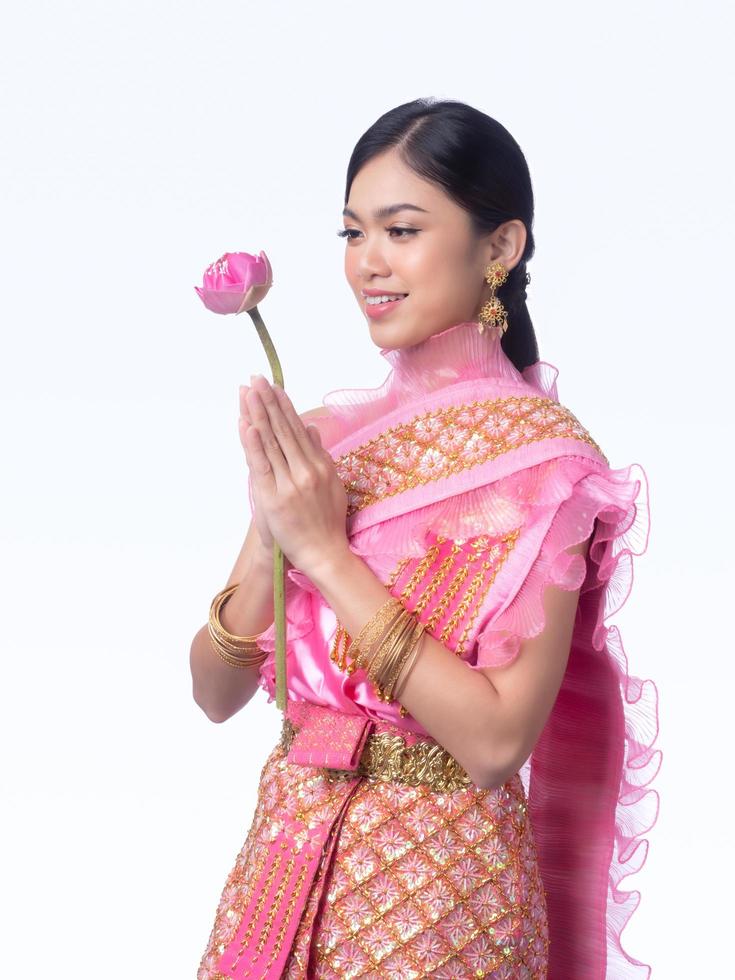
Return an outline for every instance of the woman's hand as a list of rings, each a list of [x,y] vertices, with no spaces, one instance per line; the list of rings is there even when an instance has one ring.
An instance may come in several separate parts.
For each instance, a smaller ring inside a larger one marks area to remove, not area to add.
[[[310,570],[348,549],[346,525],[347,495],[330,454],[322,445],[318,428],[305,426],[285,391],[278,385],[271,385],[263,376],[256,376],[250,388],[245,389],[243,399],[247,412],[241,421],[241,436],[252,478],[252,490],[260,512],[259,518],[292,564],[308,576]]]

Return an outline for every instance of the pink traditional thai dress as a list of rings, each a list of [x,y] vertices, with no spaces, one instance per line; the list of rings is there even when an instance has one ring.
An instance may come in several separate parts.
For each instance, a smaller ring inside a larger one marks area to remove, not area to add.
[[[581,592],[566,672],[551,715],[528,761],[502,787],[488,789],[454,779],[456,770],[432,771],[431,759],[447,753],[398,702],[381,702],[362,671],[345,671],[339,648],[345,630],[306,574],[290,568],[286,589],[288,700],[281,738],[264,762],[253,823],[226,882],[196,978],[476,978],[554,980],[647,980],[651,969],[622,948],[621,934],[641,895],[620,889],[621,879],[642,867],[658,812],[658,792],[648,787],[660,767],[657,685],[631,675],[618,628],[607,621],[625,602],[632,585],[632,557],[647,549],[649,518],[646,474],[638,463],[614,470],[589,432],[558,399],[555,367],[540,361],[518,373],[496,336],[470,321],[458,323],[408,349],[380,351],[392,369],[379,389],[333,390],[323,400],[328,415],[316,421],[348,493],[348,545],[443,644],[472,668],[510,664],[545,626],[543,595],[547,584]],[[275,699],[275,624],[259,637],[269,655],[260,671],[269,702]],[[398,761],[390,778],[373,778],[366,766],[380,754]],[[587,557],[565,550],[592,535]]]

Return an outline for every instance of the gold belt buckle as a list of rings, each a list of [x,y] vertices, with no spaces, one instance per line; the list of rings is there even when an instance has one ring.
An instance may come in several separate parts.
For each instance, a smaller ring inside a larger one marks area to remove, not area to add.
[[[386,732],[373,732],[368,737],[356,771],[322,768],[328,777],[335,780],[353,779],[357,775],[376,781],[395,781],[412,785],[427,785],[433,790],[447,792],[471,786],[473,781],[461,765],[444,747],[433,741],[419,741],[409,745],[401,735]],[[281,743],[283,749],[287,752],[297,730],[291,721],[284,716]]]

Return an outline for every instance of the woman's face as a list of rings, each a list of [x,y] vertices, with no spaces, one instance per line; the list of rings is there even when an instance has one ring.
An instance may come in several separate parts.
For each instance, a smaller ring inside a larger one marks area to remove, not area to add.
[[[437,186],[420,177],[404,164],[395,147],[369,160],[354,178],[344,216],[346,234],[345,275],[367,320],[373,342],[379,347],[394,349],[417,343],[455,323],[477,319],[482,302],[490,296],[490,287],[484,281],[485,270],[494,260],[501,260],[509,271],[521,258],[526,238],[525,225],[517,219],[504,223],[491,234],[478,239],[472,232],[470,216]],[[364,292],[408,294],[404,299],[377,306],[368,306]],[[377,214],[378,209],[404,205],[390,214]]]

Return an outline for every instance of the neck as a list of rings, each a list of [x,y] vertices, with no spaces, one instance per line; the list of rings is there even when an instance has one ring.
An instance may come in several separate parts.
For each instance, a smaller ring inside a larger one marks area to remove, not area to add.
[[[523,384],[524,378],[503,351],[499,333],[487,328],[481,335],[476,321],[462,321],[440,331],[417,344],[397,349],[380,348],[380,353],[393,369],[389,380],[400,385],[406,395],[420,395],[454,383],[482,378],[491,378]]]
[[[462,321],[434,334],[418,344],[396,349],[380,348],[380,354],[392,368],[382,385],[376,388],[334,389],[324,396],[323,403],[330,415],[320,423],[326,444],[333,444],[351,431],[367,424],[397,408],[448,386],[473,380],[524,389],[529,393],[557,399],[555,380],[558,372],[552,365],[539,361],[519,372],[503,350],[500,337],[495,330],[487,329],[480,335],[476,321]]]

